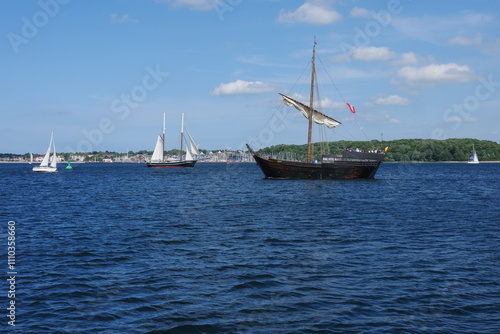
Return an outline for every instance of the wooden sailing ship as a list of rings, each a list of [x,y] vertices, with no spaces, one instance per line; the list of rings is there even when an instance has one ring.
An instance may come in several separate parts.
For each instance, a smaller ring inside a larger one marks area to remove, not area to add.
[[[299,110],[308,120],[307,161],[295,161],[265,157],[251,148],[249,144],[245,144],[266,178],[305,179],[355,179],[362,178],[369,179],[374,177],[379,167],[385,156],[387,149],[383,150],[374,150],[367,152],[356,150],[347,150],[334,154],[324,154],[319,162],[312,161],[312,136],[313,122],[332,128],[336,127],[340,122],[314,109],[314,95],[316,79],[316,69],[315,65],[316,51],[316,40],[313,47],[311,66],[311,81],[309,105],[300,102],[284,94],[280,94],[285,105],[292,106]]]

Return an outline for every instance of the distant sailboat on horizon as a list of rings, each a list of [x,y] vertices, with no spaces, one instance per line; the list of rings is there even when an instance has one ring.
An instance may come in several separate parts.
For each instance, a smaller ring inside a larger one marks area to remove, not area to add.
[[[193,155],[198,155],[199,153],[197,146],[191,136],[187,132],[186,145],[186,152],[185,159],[183,159],[183,154],[184,130],[184,113],[182,113],[180,139],[180,147],[178,159],[165,159],[164,153],[165,149],[164,146],[166,127],[165,121],[166,117],[164,112],[163,123],[163,129],[162,134],[158,135],[157,141],[151,158],[149,162],[146,162],[147,167],[172,168],[191,168],[195,166],[197,160],[193,158]]]
[[[472,155],[469,160],[468,163],[471,164],[479,164],[479,162],[478,157],[474,146],[473,144],[472,151]]]
[[[52,131],[50,142],[46,153],[43,159],[41,164],[38,166],[34,166],[32,170],[35,172],[44,172],[48,173],[57,172],[57,157],[54,139],[53,138],[53,133]],[[52,157],[51,154],[51,150],[52,152]]]

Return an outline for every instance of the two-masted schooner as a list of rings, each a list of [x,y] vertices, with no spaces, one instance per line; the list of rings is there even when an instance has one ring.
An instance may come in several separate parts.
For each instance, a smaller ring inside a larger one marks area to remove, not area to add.
[[[199,154],[197,146],[191,136],[187,132],[187,139],[184,135],[184,113],[182,113],[180,137],[180,147],[179,154],[177,159],[170,158],[166,158],[164,153],[165,147],[164,149],[166,126],[166,116],[164,112],[163,119],[163,129],[162,134],[159,134],[157,140],[151,159],[145,163],[148,167],[175,168],[175,167],[182,168],[189,168],[194,167],[197,161],[197,160],[192,157]],[[183,158],[183,144],[186,140],[186,152],[184,160]]]
[[[313,122],[333,128],[342,123],[314,109],[314,94],[317,80],[315,63],[316,53],[316,40],[313,46],[311,66],[311,80],[309,106],[281,93],[285,105],[294,107],[302,113],[308,120],[307,161],[295,161],[265,157],[252,149],[249,144],[246,145],[249,151],[253,156],[257,164],[267,178],[306,179],[343,179],[374,178],[378,168],[385,156],[385,150],[377,150],[369,152],[364,152],[356,150],[348,150],[340,152],[337,154],[324,154],[320,162],[313,162],[312,157],[312,134]]]

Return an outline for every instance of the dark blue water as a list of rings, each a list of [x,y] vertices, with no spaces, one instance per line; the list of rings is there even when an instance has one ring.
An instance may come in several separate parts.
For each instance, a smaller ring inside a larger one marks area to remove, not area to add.
[[[4,279],[1,288],[1,328],[21,333],[498,333],[500,326],[500,208],[500,164],[382,164],[375,180],[353,181],[265,180],[255,164],[199,164],[193,169],[150,169],[141,164],[75,164],[71,172],[62,168],[55,174],[33,174],[30,165],[0,164],[0,206],[3,277],[8,276],[6,246],[8,221],[16,221],[16,327],[8,325],[8,284]]]

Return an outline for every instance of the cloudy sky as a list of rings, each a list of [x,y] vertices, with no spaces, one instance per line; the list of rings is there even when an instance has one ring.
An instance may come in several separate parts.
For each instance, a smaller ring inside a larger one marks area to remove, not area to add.
[[[348,0],[112,0],[105,1],[55,0],[22,1],[5,0],[0,3],[0,74],[1,101],[0,106],[0,152],[44,152],[53,130],[58,151],[127,150],[153,149],[157,134],[161,131],[163,112],[167,115],[167,149],[177,147],[181,113],[185,113],[186,128],[201,147],[206,149],[241,148],[246,141],[258,147],[284,143],[303,144],[307,140],[305,119],[292,108],[281,109],[278,92],[289,93],[296,97],[307,96],[307,91],[295,91],[301,78],[308,80],[307,67],[315,37],[317,44],[319,82],[327,88],[320,89],[322,111],[343,123],[326,135],[328,140],[347,139],[351,140],[417,138],[474,138],[500,141],[500,2],[483,0],[472,1]],[[346,107],[345,101],[357,108],[355,115]]]

